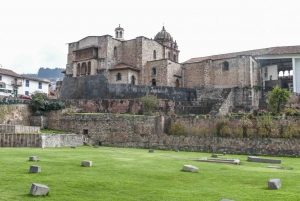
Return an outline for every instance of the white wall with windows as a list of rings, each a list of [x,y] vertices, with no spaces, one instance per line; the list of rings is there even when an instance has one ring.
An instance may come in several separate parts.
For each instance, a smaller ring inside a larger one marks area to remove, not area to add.
[[[49,90],[49,86],[50,82],[40,80],[40,81],[33,79],[28,78],[24,78],[23,80],[23,84],[18,90],[18,94],[23,95],[30,95],[35,92],[37,91],[48,94]]]

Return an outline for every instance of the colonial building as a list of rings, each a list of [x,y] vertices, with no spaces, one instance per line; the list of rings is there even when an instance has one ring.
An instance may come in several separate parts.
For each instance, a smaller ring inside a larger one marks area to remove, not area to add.
[[[278,85],[283,88],[286,88],[293,92],[300,93],[300,46],[285,46],[281,47],[275,47],[246,51],[197,58],[193,58],[187,61],[182,64],[184,71],[184,87],[212,87],[219,88],[242,87],[253,87],[257,86],[261,88],[266,88]]]
[[[165,86],[182,87],[182,77],[181,66],[178,62],[179,52],[177,44],[166,30],[164,27],[156,35],[153,40],[142,36],[141,36],[131,40],[124,40],[124,29],[120,26],[115,29],[115,38],[109,35],[99,36],[89,36],[76,42],[69,43],[68,52],[68,62],[66,67],[65,76],[68,77],[74,77],[101,74],[105,75],[105,76],[111,84],[117,83],[121,84],[125,84],[155,86]]]
[[[50,81],[36,78],[26,77],[18,74],[11,70],[7,69],[0,68],[0,96],[7,96],[16,97],[22,95],[29,95],[35,92],[36,91],[42,92],[48,94],[49,92],[49,87]]]
[[[109,35],[99,36],[89,36],[73,43],[69,43],[68,58],[68,62],[65,73],[65,77],[75,77],[91,75],[103,74],[107,79],[110,84],[128,84],[137,85],[194,88],[204,87],[209,88],[223,88],[242,87],[260,88],[271,87],[277,84],[294,92],[300,93],[300,46],[275,47],[203,57],[193,58],[181,64],[178,63],[179,53],[177,42],[173,40],[172,36],[166,31],[165,27],[151,39],[141,36],[131,40],[124,39],[124,29],[120,26],[115,29],[115,38]]]

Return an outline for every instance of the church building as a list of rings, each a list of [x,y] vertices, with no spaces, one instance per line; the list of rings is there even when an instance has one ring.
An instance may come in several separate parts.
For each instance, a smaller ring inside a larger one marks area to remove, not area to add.
[[[152,39],[142,36],[127,41],[124,36],[124,29],[120,26],[115,29],[115,37],[109,35],[97,36],[88,36],[76,42],[68,43],[68,61],[65,73],[65,77],[77,77],[103,74],[110,84],[125,84],[151,86],[160,86],[190,88],[231,88],[236,87],[245,88],[270,88],[276,85],[294,92],[300,93],[300,46],[292,46],[274,47],[233,53],[194,58],[188,60],[182,63],[178,63],[179,52],[177,43],[167,31],[164,26]]]
[[[66,67],[65,76],[68,77],[75,77],[102,74],[107,78],[109,83],[114,84],[127,84],[153,86],[159,86],[182,87],[182,70],[181,66],[178,62],[179,52],[177,42],[173,40],[172,36],[168,33],[164,27],[156,35],[153,40],[142,36],[141,36],[131,40],[125,40],[124,35],[124,29],[120,26],[115,29],[115,38],[109,35],[97,36],[88,36],[76,42],[69,43],[68,52],[68,62]]]

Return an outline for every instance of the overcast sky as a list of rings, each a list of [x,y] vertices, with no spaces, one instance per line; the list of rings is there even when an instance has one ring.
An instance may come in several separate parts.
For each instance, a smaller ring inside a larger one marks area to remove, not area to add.
[[[67,61],[67,43],[77,41],[87,36],[99,36],[107,34],[114,36],[114,30],[120,23],[125,31],[125,39],[132,39],[139,36],[153,38],[162,29],[163,23],[167,30],[177,42],[180,51],[179,62],[183,62],[191,58],[254,49],[278,46],[300,45],[300,16],[299,12],[300,0],[188,0],[184,1],[156,0],[149,1],[129,0],[35,0],[1,0],[0,5],[0,67],[13,70],[18,73],[36,73],[40,67],[58,68],[65,68]]]

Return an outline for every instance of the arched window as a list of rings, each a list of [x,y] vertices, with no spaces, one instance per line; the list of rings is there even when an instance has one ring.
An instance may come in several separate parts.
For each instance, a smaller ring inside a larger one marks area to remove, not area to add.
[[[119,36],[120,34],[120,38],[122,38],[122,32],[120,32]]]
[[[177,78],[175,82],[175,87],[178,88],[179,86],[179,80]]]
[[[89,61],[88,63],[87,74],[90,75],[91,73],[91,62]]]
[[[87,67],[85,61],[82,65],[81,70],[81,74],[84,75],[87,73]]]
[[[156,68],[152,68],[152,76],[155,76],[156,74]]]
[[[76,73],[78,77],[80,74],[80,63],[78,63],[77,66],[77,72]]]
[[[176,61],[176,55],[174,53],[173,60],[175,63]]]
[[[116,79],[117,81],[122,79],[121,74],[122,73],[118,73],[116,77]]]
[[[282,77],[283,77],[283,71],[279,71],[279,75],[277,76]]]
[[[156,79],[152,79],[152,86],[156,86]]]
[[[168,52],[168,59],[171,59],[171,54],[172,53]]]
[[[135,76],[132,76],[131,79],[131,84],[134,85],[135,85]]]
[[[117,47],[114,47],[114,56],[117,57]]]
[[[156,51],[154,49],[153,54],[153,59],[156,59]]]
[[[225,60],[222,64],[222,70],[224,71],[228,71],[229,69],[229,63],[226,61]]]

